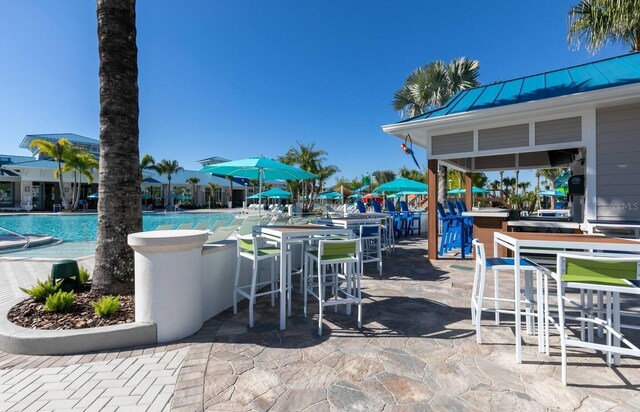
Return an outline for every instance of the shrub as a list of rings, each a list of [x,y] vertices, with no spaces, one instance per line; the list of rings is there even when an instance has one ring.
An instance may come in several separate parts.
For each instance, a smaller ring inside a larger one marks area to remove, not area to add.
[[[66,311],[70,308],[73,303],[76,295],[72,292],[59,291],[47,297],[44,306],[44,310],[48,312],[62,312]]]
[[[42,302],[46,300],[49,296],[57,292],[60,287],[60,284],[54,284],[49,280],[44,281],[37,280],[36,285],[29,289],[23,288],[19,288],[30,296],[37,302]]]
[[[119,310],[120,304],[120,296],[105,296],[92,303],[95,313],[98,317],[102,317],[109,316]]]
[[[80,284],[83,285],[87,283],[90,277],[90,275],[89,271],[85,268],[84,267],[80,267],[79,270]]]

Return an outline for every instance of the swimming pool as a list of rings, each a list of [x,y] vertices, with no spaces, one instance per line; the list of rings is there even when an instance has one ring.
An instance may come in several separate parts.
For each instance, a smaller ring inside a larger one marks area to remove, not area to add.
[[[18,215],[0,216],[0,226],[22,234],[47,234],[62,239],[66,242],[82,242],[95,241],[97,233],[97,214],[72,214],[68,215],[34,214]],[[189,223],[210,222],[209,227],[219,220],[230,222],[236,214],[230,213],[193,213],[177,212],[161,213],[143,213],[143,231],[155,230],[158,225],[173,224],[175,228],[179,224]]]

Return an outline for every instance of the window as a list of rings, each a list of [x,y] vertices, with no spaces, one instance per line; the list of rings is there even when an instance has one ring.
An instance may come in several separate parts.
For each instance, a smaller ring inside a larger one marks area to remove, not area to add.
[[[13,206],[13,186],[12,182],[0,182],[0,206]]]

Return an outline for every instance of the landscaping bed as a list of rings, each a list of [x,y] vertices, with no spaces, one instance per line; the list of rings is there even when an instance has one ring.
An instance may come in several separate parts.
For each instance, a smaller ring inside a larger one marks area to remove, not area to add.
[[[125,324],[135,322],[134,295],[126,295],[120,296],[120,309],[110,316],[98,317],[95,313],[91,303],[102,297],[88,291],[75,293],[75,299],[69,311],[56,313],[43,311],[44,303],[36,302],[33,298],[29,298],[16,305],[9,311],[8,320],[22,327],[34,329],[62,330],[67,329],[82,329],[94,327]]]

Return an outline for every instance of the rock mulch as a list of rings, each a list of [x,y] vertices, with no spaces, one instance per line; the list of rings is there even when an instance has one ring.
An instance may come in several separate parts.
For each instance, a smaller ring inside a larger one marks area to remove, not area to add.
[[[29,298],[14,306],[8,314],[9,321],[26,328],[55,330],[76,329],[132,323],[135,319],[134,300],[134,295],[125,295],[120,297],[120,309],[112,315],[100,318],[96,315],[92,303],[101,297],[90,292],[78,292],[73,304],[68,312],[58,313],[52,313],[44,311],[44,304]]]

